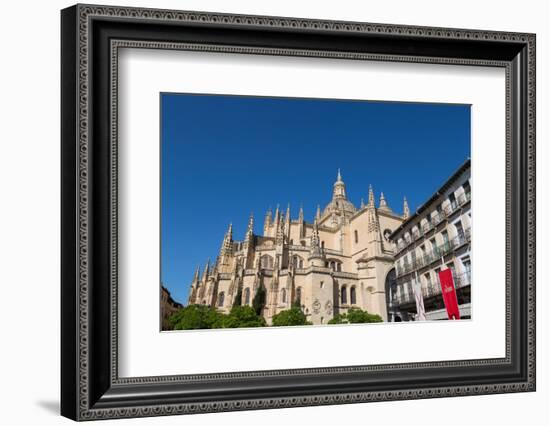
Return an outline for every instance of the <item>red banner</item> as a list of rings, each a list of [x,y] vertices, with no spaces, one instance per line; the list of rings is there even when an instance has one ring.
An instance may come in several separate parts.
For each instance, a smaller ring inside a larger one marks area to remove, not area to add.
[[[455,319],[459,320],[460,316],[456,292],[453,280],[452,271],[451,269],[447,269],[439,272],[439,278],[441,286],[443,299],[445,304],[449,319]]]

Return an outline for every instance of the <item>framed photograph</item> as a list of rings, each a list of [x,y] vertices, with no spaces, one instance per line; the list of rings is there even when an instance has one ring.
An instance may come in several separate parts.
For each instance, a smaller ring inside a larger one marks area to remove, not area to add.
[[[61,11],[62,85],[62,368],[61,413],[74,421],[530,391],[535,391],[535,34],[486,31],[84,5],[77,5]]]

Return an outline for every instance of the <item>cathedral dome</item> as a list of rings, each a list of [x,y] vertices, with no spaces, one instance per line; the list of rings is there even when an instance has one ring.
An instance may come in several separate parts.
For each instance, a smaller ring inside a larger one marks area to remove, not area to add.
[[[324,216],[332,213],[333,212],[337,213],[343,210],[345,214],[346,213],[353,214],[357,211],[356,207],[349,201],[345,199],[336,200],[332,199],[327,205],[324,209],[322,215]]]
[[[356,211],[355,206],[347,199],[345,185],[342,179],[341,175],[340,170],[338,170],[337,179],[333,186],[333,195],[332,199],[323,210],[323,216],[325,216],[334,213],[339,213],[344,212],[344,215],[353,215]]]

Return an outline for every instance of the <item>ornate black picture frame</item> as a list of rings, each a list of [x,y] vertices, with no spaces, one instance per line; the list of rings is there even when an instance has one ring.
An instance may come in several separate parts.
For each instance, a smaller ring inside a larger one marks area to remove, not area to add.
[[[77,5],[61,11],[62,85],[62,199],[61,368],[61,414],[75,420],[84,420],[255,409],[529,391],[535,391],[535,35],[517,33],[346,22],[84,5]],[[174,49],[314,57],[503,67],[506,71],[507,144],[506,185],[506,354],[505,358],[404,364],[352,366],[178,376],[119,378],[117,363],[117,125],[117,49],[124,46],[160,49]]]

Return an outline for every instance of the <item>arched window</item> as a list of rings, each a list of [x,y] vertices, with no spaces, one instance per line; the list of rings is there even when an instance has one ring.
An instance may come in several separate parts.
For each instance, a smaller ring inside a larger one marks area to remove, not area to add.
[[[286,303],[286,289],[283,288],[281,291],[281,301],[282,303]]]
[[[301,295],[302,291],[301,287],[298,287],[296,290],[296,301],[299,303],[301,303]]]
[[[356,230],[354,232],[355,242],[357,245],[358,241],[358,231]]]
[[[332,271],[339,272],[341,271],[341,262],[337,260],[332,260],[327,262],[326,261],[325,267],[330,268]]]
[[[225,297],[224,292],[220,292],[218,295],[218,307],[223,307],[224,303],[224,299]]]
[[[343,305],[347,304],[347,290],[346,286],[343,286],[341,289],[341,304]]]
[[[266,254],[261,257],[261,267],[264,269],[272,269],[273,267],[273,258],[270,256]]]
[[[251,289],[247,288],[245,290],[245,300],[244,304],[247,305],[249,305],[250,301],[250,290]]]
[[[295,268],[299,268],[302,269],[303,267],[303,260],[300,256],[296,255],[294,255],[292,259],[293,259],[293,265]]]
[[[354,305],[357,303],[356,298],[356,287],[354,286],[353,285],[350,289],[350,304]]]

